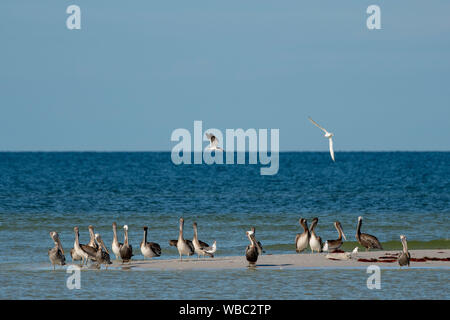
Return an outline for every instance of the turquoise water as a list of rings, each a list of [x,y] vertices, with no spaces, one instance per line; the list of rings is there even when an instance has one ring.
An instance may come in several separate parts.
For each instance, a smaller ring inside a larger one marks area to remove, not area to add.
[[[172,165],[169,153],[0,153],[0,241],[9,247],[0,251],[0,298],[137,298],[181,299],[180,289],[187,292],[190,298],[240,299],[251,298],[271,299],[398,298],[449,298],[449,268],[399,270],[395,267],[382,269],[382,290],[368,290],[365,284],[368,276],[365,269],[241,270],[176,271],[110,270],[87,270],[82,272],[82,290],[68,290],[65,285],[65,268],[52,272],[46,251],[53,245],[48,233],[53,230],[59,232],[68,262],[73,242],[73,226],[79,226],[82,244],[88,241],[87,225],[92,224],[108,246],[112,239],[111,223],[127,224],[136,259],[142,259],[138,248],[142,235],[142,225],[149,225],[149,240],[161,244],[163,255],[160,259],[177,257],[176,249],[168,246],[168,240],[177,238],[179,217],[185,217],[186,238],[192,238],[192,224],[195,220],[199,226],[199,239],[211,243],[217,239],[218,256],[243,255],[247,241],[244,232],[254,225],[267,253],[294,253],[294,238],[299,231],[298,218],[319,218],[317,232],[324,240],[338,237],[332,222],[339,219],[349,240],[343,249],[352,249],[356,244],[354,237],[358,215],[364,216],[363,231],[377,236],[386,249],[400,250],[399,234],[407,235],[410,249],[429,248],[450,248],[449,233],[450,193],[450,152],[415,152],[337,153],[337,162],[332,164],[327,153],[280,153],[280,172],[274,176],[260,176],[258,165]]]

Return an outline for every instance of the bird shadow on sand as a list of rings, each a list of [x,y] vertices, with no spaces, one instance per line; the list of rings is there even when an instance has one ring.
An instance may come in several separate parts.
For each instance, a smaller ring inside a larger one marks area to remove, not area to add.
[[[258,264],[254,266],[251,267],[282,267],[294,265],[292,264]]]

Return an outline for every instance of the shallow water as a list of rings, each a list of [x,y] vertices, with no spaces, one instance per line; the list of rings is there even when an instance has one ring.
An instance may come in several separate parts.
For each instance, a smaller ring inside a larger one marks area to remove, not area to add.
[[[366,268],[342,269],[309,269],[269,270],[265,269],[175,271],[156,271],[90,270],[81,272],[81,289],[69,290],[66,286],[67,277],[71,276],[61,269],[54,272],[49,270],[21,270],[1,271],[0,282],[2,289],[0,298],[5,299],[96,299],[100,298],[109,299],[450,299],[449,287],[450,277],[450,269],[428,268],[417,268],[401,269],[395,267],[382,269],[380,281],[381,289],[368,289]],[[39,288],[34,285],[38,283],[44,286]]]
[[[410,249],[427,249],[450,248],[449,231],[450,195],[450,152],[386,152],[366,153],[336,153],[337,162],[332,164],[327,153],[280,153],[280,170],[276,176],[259,176],[259,165],[172,165],[169,153],[0,153],[0,241],[8,244],[8,250],[0,250],[0,298],[76,298],[80,297],[113,298],[184,298],[177,292],[183,288],[189,292],[191,298],[269,298],[295,299],[300,298],[388,298],[448,298],[449,269],[383,269],[382,290],[368,290],[365,284],[368,276],[364,269],[338,270],[296,270],[156,271],[89,270],[82,272],[82,290],[65,289],[65,280],[69,275],[62,270],[51,271],[46,250],[53,245],[48,232],[54,230],[59,233],[69,262],[69,251],[73,244],[73,226],[79,226],[82,244],[88,241],[87,225],[92,224],[109,246],[112,239],[111,225],[114,220],[121,226],[127,223],[136,258],[141,259],[138,247],[142,237],[142,225],[149,225],[149,240],[161,244],[164,259],[176,257],[178,252],[167,241],[178,237],[178,217],[183,216],[186,221],[186,238],[192,238],[192,221],[198,221],[200,240],[211,243],[217,239],[218,255],[242,255],[248,242],[244,234],[252,225],[256,226],[256,235],[268,253],[293,253],[295,234],[301,231],[297,219],[319,217],[317,232],[323,240],[338,238],[332,222],[339,219],[348,238],[343,249],[350,250],[357,246],[354,236],[358,216],[364,216],[362,230],[378,237],[386,250],[401,250],[399,235],[406,234]],[[201,285],[194,285],[187,279],[195,277],[200,279]]]

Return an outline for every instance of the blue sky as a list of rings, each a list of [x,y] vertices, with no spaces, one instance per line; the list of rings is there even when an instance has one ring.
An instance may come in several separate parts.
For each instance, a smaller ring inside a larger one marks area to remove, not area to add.
[[[236,0],[168,1],[63,1],[1,0],[0,8],[0,150],[120,150],[169,150],[176,144],[169,139],[175,128],[193,129],[193,120],[202,120],[205,128],[276,128],[280,129],[280,149],[287,151],[327,150],[328,146],[320,131],[307,120],[308,115],[334,133],[336,150],[450,150],[450,34],[450,1],[298,1]],[[68,30],[66,9],[69,4],[80,5],[82,13],[81,30]],[[368,30],[366,8],[372,4],[380,5],[382,30]]]

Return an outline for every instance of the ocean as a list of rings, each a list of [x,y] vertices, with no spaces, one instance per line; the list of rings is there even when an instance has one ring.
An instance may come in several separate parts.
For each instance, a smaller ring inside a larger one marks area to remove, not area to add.
[[[217,240],[217,256],[243,256],[248,242],[245,232],[255,225],[257,238],[261,241],[267,254],[295,253],[294,238],[302,230],[298,222],[299,218],[320,218],[316,231],[324,240],[338,238],[333,222],[339,220],[348,239],[342,249],[350,250],[357,246],[355,235],[358,216],[364,217],[362,231],[378,236],[385,250],[401,250],[400,233],[407,236],[409,249],[450,249],[449,231],[450,197],[450,152],[337,152],[335,164],[326,152],[281,152],[278,175],[260,176],[260,165],[239,164],[231,165],[174,165],[168,152],[0,152],[0,240],[3,244],[0,253],[0,299],[76,299],[80,298],[125,299],[185,299],[187,294],[190,299],[378,299],[449,299],[450,268],[411,268],[401,271],[397,266],[382,268],[382,290],[369,290],[366,285],[367,274],[364,268],[343,269],[251,270],[166,271],[134,270],[86,270],[82,272],[82,289],[67,290],[65,266],[53,271],[46,251],[54,245],[48,232],[58,231],[69,264],[74,239],[73,226],[79,226],[81,243],[87,243],[89,239],[87,227],[92,224],[108,246],[112,240],[112,223],[117,221],[120,237],[123,233],[121,227],[127,224],[136,259],[142,259],[139,248],[144,224],[149,227],[148,240],[161,244],[163,259],[179,257],[175,247],[169,247],[168,240],[177,238],[179,217],[185,218],[185,238],[193,238],[192,223],[197,221],[200,239],[210,244]]]

